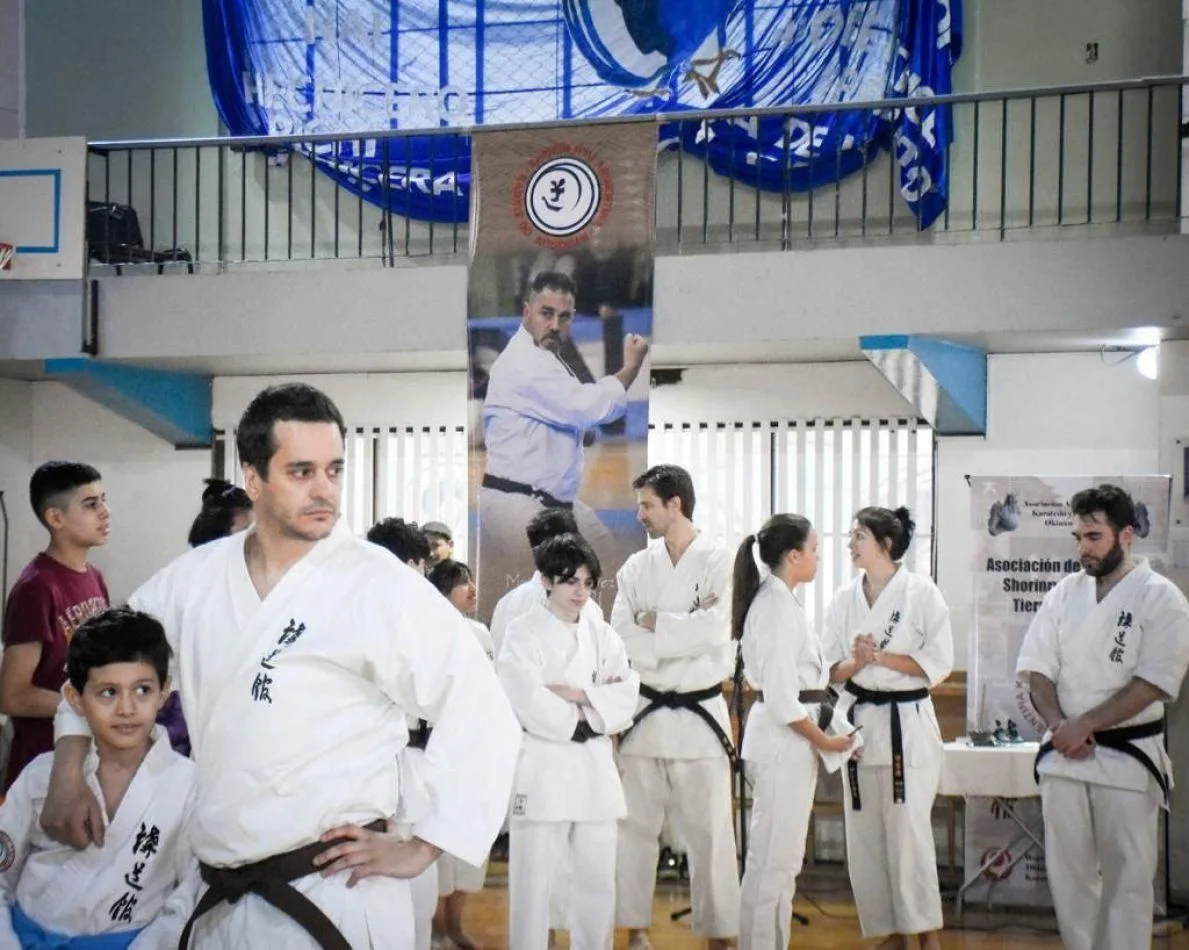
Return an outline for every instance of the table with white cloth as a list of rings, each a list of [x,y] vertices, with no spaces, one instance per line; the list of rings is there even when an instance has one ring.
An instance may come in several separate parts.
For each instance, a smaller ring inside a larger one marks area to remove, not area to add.
[[[1006,817],[1012,820],[1019,829],[1011,841],[988,856],[974,873],[968,876],[956,895],[956,912],[961,916],[965,895],[983,876],[986,872],[1027,839],[1044,853],[1043,829],[1031,827],[1018,813],[1014,804],[1016,800],[1039,797],[1041,791],[1034,778],[1034,766],[1039,746],[1038,742],[1023,742],[994,746],[977,746],[965,737],[945,744],[939,794],[946,796],[991,798]],[[1008,869],[1018,863],[1030,849],[1026,847],[1009,862]],[[988,902],[996,880],[988,882]]]

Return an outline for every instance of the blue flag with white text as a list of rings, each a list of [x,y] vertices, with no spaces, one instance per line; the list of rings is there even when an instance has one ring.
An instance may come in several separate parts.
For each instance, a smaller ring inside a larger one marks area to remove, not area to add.
[[[851,174],[888,149],[898,162],[901,195],[925,229],[945,210],[947,194],[945,151],[952,140],[950,109],[907,105],[875,113],[845,109],[847,103],[941,95],[951,91],[951,70],[961,47],[961,0],[203,0],[209,77],[218,110],[233,135],[364,135],[298,148],[339,184],[397,213],[434,221],[466,221],[470,200],[470,138],[429,131],[652,114],[696,119],[699,110],[780,107],[791,114],[723,120],[660,123],[658,145],[701,157],[717,173],[765,190],[807,191]],[[394,131],[427,133],[377,139],[364,134]],[[840,107],[833,111],[796,114],[805,105]]]

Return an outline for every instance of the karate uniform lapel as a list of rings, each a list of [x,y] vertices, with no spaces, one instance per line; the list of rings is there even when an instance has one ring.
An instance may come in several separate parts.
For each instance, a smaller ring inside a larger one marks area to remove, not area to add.
[[[105,842],[102,848],[91,846],[80,852],[75,852],[63,864],[37,900],[43,906],[62,906],[80,901],[84,893],[102,888],[107,905],[118,900],[125,891],[135,897],[138,885],[143,889],[149,875],[158,870],[150,865],[161,859],[154,849],[150,855],[133,849],[138,843],[143,846],[151,829],[156,826],[157,834],[153,849],[168,830],[153,823],[148,813],[160,787],[159,778],[170,748],[167,736],[158,728],[156,740],[129,785],[114,817],[107,818]],[[95,771],[97,761],[93,753],[88,765],[88,783],[102,801]],[[143,825],[146,833],[138,840]]]
[[[875,604],[868,609],[861,581],[858,586],[857,596],[865,613],[859,615],[864,617],[862,625],[862,632],[871,634],[875,637],[877,646],[883,649],[893,650],[902,632],[909,626],[904,622],[905,602],[905,594],[907,583],[904,568],[900,568],[892,578],[876,600]]]
[[[264,599],[260,598],[252,582],[245,557],[233,558],[228,567],[233,606],[242,649],[237,657],[238,662],[228,678],[228,683],[260,665],[261,660],[279,647],[284,650],[287,628],[300,618],[294,617],[295,603],[300,603],[311,587],[312,575],[333,556],[334,552],[352,535],[344,520],[340,519],[329,537],[319,542],[300,560],[291,567]]]

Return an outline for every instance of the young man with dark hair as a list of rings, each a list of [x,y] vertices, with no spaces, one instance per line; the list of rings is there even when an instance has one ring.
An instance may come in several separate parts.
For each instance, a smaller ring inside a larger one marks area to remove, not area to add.
[[[160,617],[177,655],[178,678],[200,772],[190,835],[209,887],[179,943],[207,948],[282,946],[410,947],[414,931],[409,884],[445,850],[475,865],[482,862],[503,819],[520,742],[520,728],[483,652],[460,614],[429,585],[376,546],[354,536],[339,516],[344,460],[343,421],[330,399],[307,385],[289,384],[265,389],[246,408],[238,433],[245,488],[254,504],[255,526],[224,541],[194,549],[151,578],[130,598],[134,607]],[[102,836],[102,818],[82,779],[86,726],[60,709],[54,784],[41,821],[48,831],[78,843]],[[395,834],[395,818],[408,803],[393,768],[407,740],[406,713],[438,723],[427,748],[429,793],[408,840]]]
[[[1105,484],[1076,493],[1070,503],[1081,571],[1063,579],[1047,593],[1026,635],[1017,662],[1017,674],[1048,728],[1037,761],[1045,828],[1048,878],[1064,946],[1073,950],[1102,950],[1151,946],[1154,901],[1153,885],[1158,859],[1158,812],[1168,801],[1172,765],[1162,743],[1164,706],[1176,700],[1189,663],[1189,601],[1171,581],[1153,572],[1146,559],[1131,555],[1137,513],[1131,497],[1119,487]]]
[[[165,698],[171,652],[160,623],[146,615],[123,607],[88,619],[77,631],[68,649],[66,697],[74,710],[88,722],[96,745],[84,768],[88,785],[103,802],[108,847],[91,846],[81,852],[49,840],[37,825],[50,780],[52,755],[40,755],[18,776],[0,812],[0,947],[175,947],[200,885],[197,863],[186,837],[186,824],[192,808],[195,764],[172,750],[164,732],[153,725]]]
[[[644,366],[650,343],[642,337],[630,333],[625,339],[623,368],[594,381],[582,383],[558,356],[564,332],[575,316],[575,286],[567,274],[543,271],[534,278],[522,310],[522,324],[492,366],[483,413],[486,465],[479,497],[480,616],[486,618],[500,596],[531,573],[531,562],[521,540],[526,523],[544,508],[568,509],[574,513],[580,533],[606,557],[614,547],[612,536],[591,508],[578,499],[584,464],[584,432],[625,416],[629,391]]]
[[[641,678],[641,698],[633,726],[620,737],[619,755],[628,815],[620,822],[616,879],[618,925],[630,929],[629,950],[647,949],[661,833],[666,819],[688,856],[691,872],[692,929],[708,938],[711,949],[723,950],[738,933],[740,894],[731,794],[731,727],[721,684],[733,674],[735,657],[729,614],[733,555],[702,536],[691,521],[696,499],[690,474],[678,466],[660,464],[635,478],[639,519],[654,543],[629,558],[617,575],[618,589],[611,620]]]
[[[431,544],[426,534],[416,523],[406,521],[401,518],[389,517],[372,526],[367,533],[366,538],[369,542],[379,545],[392,553],[400,560],[415,571],[424,575],[427,561],[431,553]]]
[[[530,579],[509,591],[500,598],[493,611],[490,628],[493,649],[497,658],[508,626],[514,620],[528,612],[534,604],[545,601],[540,572],[535,570]],[[530,555],[540,545],[549,539],[566,534],[579,534],[573,512],[567,509],[547,508],[534,515],[525,528]],[[603,614],[596,600],[592,597],[586,601],[584,612],[594,618],[603,619]]]
[[[30,500],[34,513],[49,533],[49,546],[26,567],[11,590],[4,620],[4,657],[0,675],[0,711],[13,718],[14,734],[4,787],[9,788],[29,761],[53,748],[53,718],[61,697],[59,691],[66,679],[66,655],[71,636],[84,621],[107,608],[110,600],[102,574],[87,562],[92,549],[107,543],[111,515],[98,471],[89,465],[74,462],[52,461],[40,465],[30,480]]]
[[[584,609],[600,576],[599,561],[590,546],[577,535],[567,534],[544,541],[532,553],[548,598],[511,623],[497,664],[499,675],[526,733],[514,784],[510,822],[509,891],[509,946],[522,950],[546,950],[558,890],[565,889],[561,902],[566,907],[572,947],[610,948],[614,938],[616,821],[624,814],[624,799],[610,737],[628,726],[637,701],[639,680],[631,669],[622,640],[602,618],[591,618]]]

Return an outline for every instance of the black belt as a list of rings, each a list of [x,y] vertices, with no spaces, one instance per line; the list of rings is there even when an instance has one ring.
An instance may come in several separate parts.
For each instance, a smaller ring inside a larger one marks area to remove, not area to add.
[[[562,501],[549,493],[524,483],[518,482],[489,474],[484,474],[482,481],[482,487],[504,492],[528,496],[538,500],[545,508],[557,508],[573,510],[573,503]]]
[[[721,683],[704,689],[690,692],[660,691],[643,684],[640,687],[640,695],[650,702],[637,713],[628,729],[621,733],[619,739],[621,745],[641,722],[658,709],[684,709],[692,712],[706,723],[720,743],[729,760],[735,761],[736,754],[733,742],[715,719],[700,703],[721,695],[722,687]]]
[[[315,873],[314,858],[328,849],[349,839],[339,839],[328,843],[318,842],[249,864],[232,868],[220,868],[200,863],[201,877],[208,887],[187,922],[179,940],[179,950],[187,950],[192,929],[199,918],[223,902],[233,904],[249,893],[254,893],[300,925],[325,950],[351,950],[350,944],[323,911],[306,896],[291,886],[291,882]],[[369,831],[384,831],[387,823],[381,819],[364,826]]]
[[[590,726],[589,722],[580,718],[572,735],[570,741],[582,743],[594,738],[600,737],[602,734],[596,731]]]
[[[407,747],[416,749],[425,750],[433,730],[427,721],[419,718],[417,727],[408,731],[408,736]]]
[[[1169,792],[1167,775],[1162,774],[1151,758],[1141,749],[1133,744],[1134,740],[1158,736],[1163,734],[1163,724],[1160,719],[1147,723],[1109,729],[1092,733],[1096,744],[1125,754],[1140,763],[1156,781],[1167,804]],[[1041,760],[1055,749],[1051,741],[1046,741],[1039,747],[1034,766],[1034,778],[1039,785],[1038,767]]]
[[[899,704],[920,701],[929,697],[929,690],[923,687],[915,690],[885,691],[868,690],[855,684],[848,680],[844,689],[857,699],[847,712],[848,721],[853,725],[856,708],[861,705],[889,706],[891,722],[893,803],[904,803],[906,796],[903,742]],[[861,800],[858,781],[858,762],[852,758],[847,763],[848,782],[850,786],[853,810],[861,810]]]
[[[819,690],[801,690],[798,695],[798,701],[803,704],[819,704],[819,711],[816,723],[820,730],[826,731],[832,722],[834,714],[834,704],[837,699],[836,693],[828,689]],[[764,690],[757,690],[756,697],[757,702],[764,702]]]

